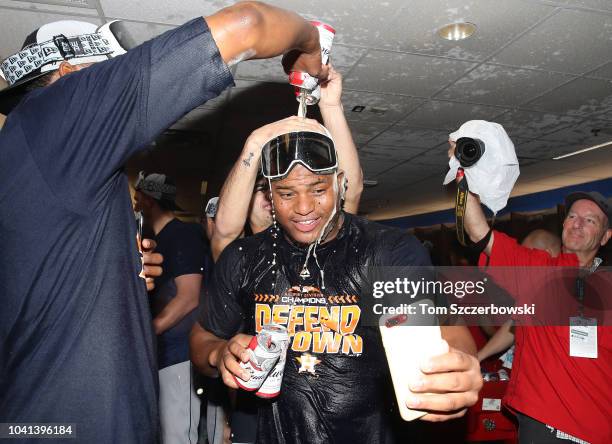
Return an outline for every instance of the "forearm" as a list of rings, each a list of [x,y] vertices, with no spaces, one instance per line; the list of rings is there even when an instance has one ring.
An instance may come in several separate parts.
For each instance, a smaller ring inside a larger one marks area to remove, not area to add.
[[[205,375],[211,377],[215,377],[219,375],[216,367],[221,350],[226,346],[227,341],[219,338],[204,330],[198,322],[193,327],[190,336],[190,357],[192,362],[198,370]]]
[[[219,198],[219,205],[215,219],[215,228],[211,242],[213,257],[215,261],[226,246],[241,235],[248,216],[250,202],[260,164],[261,152],[261,147],[257,147],[253,141],[247,140],[238,160],[234,165],[223,186]]]
[[[175,325],[195,309],[197,308],[199,299],[178,294],[164,307],[164,308],[153,320],[153,324],[155,332],[158,335],[173,327]]]
[[[318,47],[319,37],[316,28],[295,13],[258,2],[247,1],[238,3],[224,9],[209,17],[205,18],[224,61],[229,64],[247,59],[268,58],[283,54],[293,49],[309,52],[313,51]]]
[[[486,236],[490,229],[478,197],[470,192],[467,192],[467,198],[466,209],[464,219],[464,224],[465,230],[472,242],[477,242]],[[491,249],[493,244],[493,238],[494,234],[492,233],[491,237],[484,251],[487,255],[491,253]]]
[[[449,346],[471,355],[476,356],[476,345],[467,327],[463,326],[442,326],[441,329],[442,338],[448,342]]]
[[[342,104],[337,105],[320,105],[320,109],[324,124],[331,134],[335,144],[338,153],[339,169],[344,172],[347,182],[347,189],[345,197],[345,204],[344,209],[350,213],[356,214],[358,209],[360,199],[363,189],[363,176],[357,151],[352,135],[344,114]]]
[[[489,357],[506,350],[514,343],[514,335],[511,331],[512,322],[510,322],[503,325],[478,352],[478,359],[481,361]]]

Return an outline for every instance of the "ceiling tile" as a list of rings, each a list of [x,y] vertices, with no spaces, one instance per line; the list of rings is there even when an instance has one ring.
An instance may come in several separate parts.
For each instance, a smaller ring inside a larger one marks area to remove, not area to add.
[[[588,120],[568,127],[555,132],[551,133],[546,136],[546,140],[556,141],[558,143],[579,145],[583,148],[612,140],[612,122],[588,119]]]
[[[382,29],[379,37],[370,44],[374,47],[455,58],[481,61],[504,45],[508,40],[522,32],[553,11],[554,7],[526,1],[489,0],[485,1],[473,0],[432,0],[416,4],[408,1],[396,17]],[[478,28],[475,34],[468,39],[458,42],[453,42],[440,38],[435,32],[446,24],[466,21],[476,24]]]
[[[95,17],[87,18],[70,16],[63,14],[58,14],[44,13],[25,10],[2,10],[0,21],[0,39],[2,51],[0,53],[0,60],[1,60],[19,51],[26,37],[35,30],[44,24],[60,20],[82,20],[99,25],[102,24],[99,18]],[[10,13],[10,19],[6,20]]]
[[[359,149],[359,154],[360,158],[369,159],[369,158],[378,159],[389,159],[396,160],[398,163],[411,158],[423,151],[423,148],[415,147],[385,146],[369,144],[364,147]]]
[[[167,25],[160,25],[147,23],[126,21],[124,22],[129,33],[136,43],[140,44],[169,30],[175,28],[175,26]]]
[[[514,110],[507,113],[494,120],[503,126],[509,136],[513,139],[516,137],[534,138],[542,138],[547,134],[558,130],[581,121],[581,118],[531,111]]]
[[[607,79],[612,79],[612,62],[610,62],[606,64],[587,74],[589,76],[606,78]]]
[[[92,15],[97,17],[98,13],[96,9],[97,4],[97,0],[48,0],[26,1],[0,0],[0,8],[5,6],[14,9],[19,9],[30,10],[34,12],[46,12],[62,14],[88,15]]]
[[[307,17],[323,20],[334,26],[337,31],[335,43],[412,52],[421,52],[426,54],[480,60],[501,46],[509,38],[527,28],[553,9],[549,6],[527,1],[519,1],[519,7],[505,0],[489,0],[485,2],[477,0],[433,0],[413,2],[405,2],[401,0],[392,0],[373,2],[342,0],[329,1],[325,0],[272,0],[273,4],[282,5]],[[434,33],[443,25],[462,20],[467,20],[478,24],[479,28],[475,36],[459,44],[442,40]],[[500,22],[499,17],[505,17]]]
[[[534,140],[517,145],[517,154],[520,158],[522,156],[530,158],[549,160],[556,156],[565,154],[579,149],[585,147],[575,144],[551,141],[535,140]]]
[[[421,165],[430,166],[432,172],[447,171],[449,161],[448,154],[448,150],[449,146],[447,141],[446,141],[438,145],[424,151],[417,156],[413,158],[410,162],[416,165]]]
[[[488,64],[484,64],[472,71],[445,90],[437,97],[446,99],[463,100],[480,103],[506,106],[517,105],[526,101],[570,79],[567,75],[500,66]]]
[[[532,163],[533,161],[527,153],[521,153],[521,147],[526,145],[535,140],[531,139],[519,137],[512,137],[511,140],[513,142],[520,166],[527,162]]]
[[[343,74],[349,71],[353,66],[368,50],[365,48],[361,48],[346,46],[338,44],[332,46],[332,49],[330,57],[330,61],[333,66]]]
[[[557,7],[566,7],[568,3],[573,0],[532,0],[534,1],[545,4]]]
[[[472,63],[432,57],[400,53],[380,51],[370,51],[353,69],[345,80],[345,84],[348,89],[396,93],[422,97],[428,97],[458,77],[468,69],[474,66]]]
[[[369,178],[376,176],[381,173],[389,169],[394,167],[397,163],[397,161],[392,159],[375,159],[370,159],[366,160],[361,160],[361,164],[364,176],[364,177]]]
[[[252,79],[288,84],[288,77],[283,70],[281,62],[282,57],[276,57],[271,59],[250,60],[239,63],[237,67],[236,76],[237,79]]]
[[[578,78],[554,90],[549,92],[526,104],[530,108],[575,116],[584,117],[590,116],[595,114],[601,118],[612,120],[612,81],[594,79]]]
[[[398,187],[396,184],[389,184],[381,183],[375,187],[365,188],[364,192],[363,192],[359,208],[360,212],[369,212],[386,208],[391,202],[391,197]]]
[[[366,143],[389,127],[389,125],[380,123],[368,122],[349,122],[349,126],[351,130],[353,138],[356,144],[360,146],[365,145]]]
[[[342,96],[342,101],[347,119],[351,121],[364,121],[393,123],[405,116],[408,112],[423,103],[423,99],[418,99],[405,96],[376,93],[363,92],[359,91],[344,90]],[[361,112],[353,112],[352,109],[357,105],[367,107]],[[371,110],[385,110],[384,114],[379,114]]]
[[[372,144],[379,145],[404,146],[426,148],[432,147],[438,145],[442,142],[448,140],[448,133],[445,131],[439,131],[435,130],[409,127],[405,126],[395,125],[388,129],[376,138],[372,140]]]
[[[566,9],[561,11],[524,35],[497,54],[492,61],[504,64],[578,74],[584,73],[598,66],[603,62],[611,60],[610,42],[612,38],[612,16],[593,12]]]
[[[282,83],[288,83],[288,76],[284,73],[281,62],[282,57],[276,57],[271,59],[255,60],[251,60],[238,64],[236,74],[236,78],[249,79],[254,79]],[[368,49],[347,47],[339,45],[333,49],[332,58],[332,62],[335,68],[342,74],[347,73]]]
[[[430,176],[436,172],[434,168],[428,168],[421,165],[412,164],[411,162],[405,162],[383,173],[376,177],[380,184],[389,185],[394,185],[398,187],[403,187],[422,180]]]
[[[612,3],[608,0],[566,0],[569,5],[596,9],[606,11],[612,11]]]
[[[196,0],[170,0],[160,1],[138,0],[129,1],[119,0],[99,0],[106,17],[119,18],[176,25],[180,25],[196,17],[210,15],[218,10],[235,3],[231,0],[200,1]]]
[[[404,119],[399,123],[420,127],[453,130],[457,129],[460,125],[469,120],[491,120],[508,109],[464,103],[431,100],[412,112]]]
[[[374,47],[378,41],[384,40],[389,23],[403,3],[401,0],[376,1],[330,0],[271,0],[269,3],[292,10],[309,19],[316,19],[327,23],[334,27],[337,32],[333,43],[347,44],[368,47]],[[332,46],[332,57],[334,51]]]

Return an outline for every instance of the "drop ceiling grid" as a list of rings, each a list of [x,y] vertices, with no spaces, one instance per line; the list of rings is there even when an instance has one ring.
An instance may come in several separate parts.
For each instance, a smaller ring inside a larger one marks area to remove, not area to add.
[[[552,10],[533,24],[512,37],[482,60],[481,60],[479,64],[473,67],[469,71],[464,73],[463,75],[434,93],[431,97],[435,98],[439,96],[450,87],[489,61],[497,54],[517,40],[522,36],[527,34],[550,18],[557,14],[561,10],[558,8]]]
[[[510,45],[524,35],[525,35],[559,13],[562,9],[555,9],[535,24],[521,33],[518,34],[512,39],[487,57],[484,61],[479,64],[474,66],[472,70],[476,69],[492,58],[506,47]],[[520,109],[531,110],[528,106],[524,106],[523,104],[532,102],[535,98],[542,96],[555,90],[556,86],[540,93],[532,97],[527,98],[519,104],[512,107],[512,109]],[[466,75],[469,71],[446,85],[440,90],[427,98],[436,98],[443,91],[447,89]],[[407,119],[412,113],[416,113],[420,108],[425,106],[430,102],[424,102],[421,106],[416,108],[407,114],[404,119]],[[561,83],[559,86],[569,83],[575,79],[575,77],[568,77],[566,81]],[[473,103],[475,101],[457,100],[457,103]],[[500,111],[499,116],[512,111],[510,109]],[[476,103],[485,106],[490,106],[492,103]],[[388,129],[392,129],[398,122],[395,122],[393,126],[392,124]],[[498,118],[494,114],[491,118],[492,119]],[[499,64],[494,64],[492,65],[506,66],[510,66]],[[430,57],[441,58],[436,56],[428,56]],[[535,71],[546,71],[544,70],[532,70]],[[394,51],[386,51],[390,53]],[[421,55],[426,57],[429,55]]]

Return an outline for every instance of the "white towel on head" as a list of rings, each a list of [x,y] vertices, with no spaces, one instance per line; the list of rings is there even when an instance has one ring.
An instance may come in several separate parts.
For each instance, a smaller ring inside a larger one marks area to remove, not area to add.
[[[502,126],[496,123],[480,120],[473,120],[465,123],[456,131],[449,135],[450,140],[455,141],[462,137],[479,139],[485,143],[485,151],[481,159],[475,165],[463,169],[471,192],[479,195],[481,202],[495,213],[505,207],[513,187],[520,173],[519,167],[514,145]],[[458,168],[462,166],[454,155],[449,161],[450,169],[444,180],[444,186],[455,179]]]

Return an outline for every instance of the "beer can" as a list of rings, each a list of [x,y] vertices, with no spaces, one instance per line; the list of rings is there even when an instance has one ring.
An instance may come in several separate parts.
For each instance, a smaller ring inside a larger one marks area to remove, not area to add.
[[[284,345],[282,339],[287,336],[286,328],[275,324],[266,324],[258,334],[252,338],[247,349],[249,354],[249,359],[246,363],[240,362],[241,367],[248,371],[251,376],[246,382],[239,377],[233,376],[239,387],[248,391],[254,391],[260,388],[281,357]]]
[[[281,353],[277,362],[272,370],[268,375],[263,383],[256,393],[256,396],[263,398],[273,398],[279,395],[283,378],[287,352],[289,344],[289,337],[286,328],[278,325],[271,325],[268,327],[272,327],[275,329],[274,340],[280,345]]]
[[[304,72],[292,71],[289,75],[289,83],[296,87],[296,95],[298,102],[301,88],[307,90],[306,101],[308,105],[316,104],[320,99],[320,88],[318,79]],[[319,32],[322,63],[326,64],[328,63],[335,32],[334,28],[327,24],[317,21],[310,21],[316,27]]]

